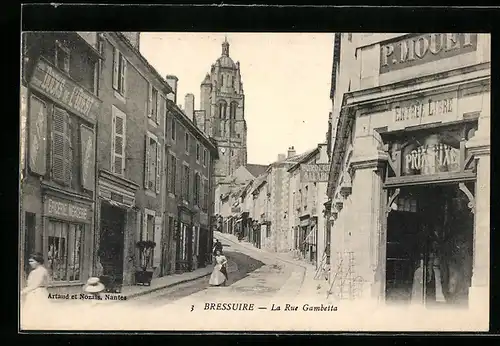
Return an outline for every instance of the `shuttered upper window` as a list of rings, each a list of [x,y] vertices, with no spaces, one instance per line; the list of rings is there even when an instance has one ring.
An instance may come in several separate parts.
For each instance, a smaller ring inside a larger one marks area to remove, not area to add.
[[[206,212],[208,211],[208,207],[209,191],[209,180],[207,179],[203,179],[203,197],[202,210]]]
[[[127,62],[122,53],[113,47],[113,89],[122,95],[125,95],[126,83],[126,78]]]
[[[125,156],[126,134],[126,114],[124,113],[114,106],[112,108],[112,143],[111,166],[111,171],[116,174],[120,175],[124,175],[125,165]]]
[[[54,107],[52,126],[52,154],[51,152],[52,162],[51,166],[52,172],[52,178],[57,181],[66,185],[71,185],[72,175],[73,154],[71,123],[70,115],[64,110],[56,107]]]
[[[157,138],[157,137],[150,133],[146,134],[145,157],[145,188],[152,191],[156,193],[160,193],[161,164],[161,147]]]
[[[201,178],[199,173],[197,171],[194,176],[194,196],[193,201],[194,205],[199,206],[201,205],[200,201],[201,193]]]
[[[175,156],[171,155],[170,156],[170,161],[168,165],[169,188],[169,192],[175,195],[176,193],[176,186],[177,166],[177,160]]]
[[[148,86],[148,101],[147,112],[148,117],[152,119],[156,124],[160,124],[160,107],[161,99],[162,99],[158,92],[158,90],[154,88],[150,83]]]

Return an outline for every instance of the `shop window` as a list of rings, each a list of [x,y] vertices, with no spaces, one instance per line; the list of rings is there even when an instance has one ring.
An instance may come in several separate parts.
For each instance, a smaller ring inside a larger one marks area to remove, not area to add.
[[[122,53],[113,47],[113,76],[112,74],[113,82],[113,89],[123,96],[125,95],[126,84],[126,80],[127,62],[125,58]]]
[[[413,212],[417,212],[417,203],[416,199],[408,197],[408,198],[399,197],[397,201],[397,210],[400,211]]]
[[[52,282],[62,282],[79,281],[81,277],[84,234],[84,226],[80,224],[75,224],[50,220],[48,224],[47,245],[47,264]]]
[[[154,211],[150,211],[146,210],[144,214],[145,221],[142,229],[141,236],[141,240],[148,241],[155,241],[155,233],[154,235],[155,227],[155,213]],[[150,266],[152,266],[152,262],[154,257],[154,249],[151,249],[150,263],[145,263],[145,265]],[[143,259],[141,257],[140,262],[143,263]]]
[[[71,124],[71,117],[67,112],[60,108],[54,107],[52,123],[52,179],[70,187],[72,179],[73,151]]]
[[[160,193],[161,161],[161,147],[157,138],[153,134],[149,133],[146,135],[145,162],[145,188],[156,193]]]
[[[124,113],[114,106],[112,106],[112,120],[113,124],[112,141],[111,166],[111,171],[116,174],[120,175],[124,175],[125,165],[125,155],[126,133],[126,114]]]
[[[65,72],[65,73],[69,74],[70,68],[70,52],[69,48],[59,41],[56,41],[55,56],[55,64],[60,70]]]

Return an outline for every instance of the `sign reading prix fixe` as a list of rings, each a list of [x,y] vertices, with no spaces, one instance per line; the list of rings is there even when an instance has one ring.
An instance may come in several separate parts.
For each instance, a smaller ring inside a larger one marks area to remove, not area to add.
[[[473,52],[477,50],[477,34],[463,33],[432,33],[428,34],[414,35],[410,37],[400,38],[396,40],[383,43],[380,48],[380,74],[389,72],[409,67],[428,63],[462,54]]]
[[[80,86],[63,73],[44,59],[40,58],[34,70],[30,85],[34,88],[48,96],[55,101],[65,106],[70,111],[94,123],[100,110],[101,105],[101,101],[91,93]]]
[[[90,221],[92,213],[89,207],[84,206],[76,204],[74,202],[62,200],[51,197],[47,197],[44,203],[45,209],[44,208],[45,215],[50,217],[66,219],[74,221],[86,222]]]
[[[306,182],[327,182],[329,178],[329,174],[330,168],[329,164],[310,164],[308,165],[302,165],[300,169],[301,171],[301,181]]]

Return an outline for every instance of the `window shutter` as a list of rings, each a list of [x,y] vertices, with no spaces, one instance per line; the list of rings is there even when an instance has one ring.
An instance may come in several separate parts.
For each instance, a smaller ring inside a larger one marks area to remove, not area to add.
[[[121,90],[120,90],[123,95],[125,95],[126,85],[126,76],[127,64],[127,60],[120,54],[121,63],[120,67],[121,67],[120,75],[121,81]]]
[[[165,156],[167,168],[167,172],[166,187],[168,192],[173,192],[171,186],[172,167],[172,157],[169,153]]]
[[[54,106],[52,129],[52,171],[52,175],[53,179],[60,182],[64,182],[65,178],[65,131],[66,127],[65,122],[65,111]]]
[[[149,180],[150,159],[150,154],[149,137],[147,134],[145,137],[145,160],[144,179],[144,187],[147,189],[149,186],[148,182]]]
[[[159,92],[157,92],[156,105],[156,113],[155,122],[158,124],[160,124],[160,114],[161,101],[162,97],[161,97]]]
[[[126,118],[124,113],[120,112],[117,108],[113,108],[113,123],[112,154],[111,171],[116,174],[122,175],[124,171],[125,167],[125,144],[126,122]]]
[[[114,46],[113,49],[113,75],[112,77],[113,81],[112,87],[113,85],[113,89],[118,90],[119,74],[119,52]]]
[[[64,140],[64,180],[65,184],[69,186],[71,185],[72,175],[73,148],[72,143],[72,129],[69,114],[66,112],[64,112],[65,137]]]
[[[145,211],[143,211],[142,214],[142,221],[143,221],[142,225],[142,229],[141,233],[140,240],[147,240],[147,233],[147,215]]]
[[[161,172],[161,152],[159,142],[156,142],[156,179],[155,183],[156,191],[157,194],[160,193]]]
[[[148,84],[148,100],[147,115],[150,119],[152,115],[152,92],[153,94],[152,85],[150,84]]]

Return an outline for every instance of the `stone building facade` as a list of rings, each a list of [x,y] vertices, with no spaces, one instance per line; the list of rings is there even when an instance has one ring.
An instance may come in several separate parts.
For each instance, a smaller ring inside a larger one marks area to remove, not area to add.
[[[479,309],[483,313],[488,311],[489,258],[490,100],[490,36],[486,34],[346,34],[337,34],[334,69],[332,129],[328,194],[332,227],[332,278],[339,277],[337,283],[331,283],[336,295],[353,297],[362,296],[385,302],[409,303],[415,301],[426,304],[465,305]],[[413,278],[418,272],[428,278],[422,286]]]

